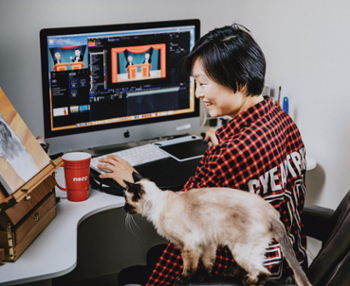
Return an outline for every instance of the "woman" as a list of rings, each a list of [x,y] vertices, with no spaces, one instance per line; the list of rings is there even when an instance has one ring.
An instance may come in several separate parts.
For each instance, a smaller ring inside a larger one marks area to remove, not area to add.
[[[305,198],[305,176],[306,166],[304,145],[297,127],[289,116],[272,102],[271,98],[265,98],[261,95],[264,84],[266,65],[265,58],[260,48],[246,29],[238,24],[216,29],[203,36],[196,44],[193,50],[184,63],[186,70],[194,76],[196,83],[196,97],[203,101],[212,117],[229,116],[233,119],[217,130],[207,132],[205,140],[210,138],[210,146],[202,158],[195,174],[184,186],[183,191],[188,191],[194,188],[211,187],[228,187],[256,193],[272,204],[281,214],[281,219],[285,226],[295,251],[298,260],[305,266],[307,265],[306,248],[306,240],[300,218]],[[181,269],[182,262],[177,248],[170,243],[161,256],[146,285],[171,285]],[[267,250],[265,265],[272,274],[270,279],[283,280],[291,277],[292,273],[282,256],[279,244],[273,241]],[[131,173],[134,169],[119,158],[110,158],[106,161],[115,165],[109,169],[113,172],[100,177],[113,178],[123,185],[122,179],[131,180]],[[228,248],[222,247],[217,250],[217,256],[213,270],[213,275],[221,275],[226,268],[234,265],[234,260]]]

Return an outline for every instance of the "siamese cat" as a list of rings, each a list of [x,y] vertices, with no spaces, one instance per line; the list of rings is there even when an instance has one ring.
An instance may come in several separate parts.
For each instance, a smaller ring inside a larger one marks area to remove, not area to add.
[[[265,250],[273,237],[280,243],[283,254],[294,273],[296,281],[299,286],[311,286],[296,257],[286,233],[284,225],[279,219],[280,215],[278,211],[261,197],[255,194],[238,190],[226,188],[213,188],[193,189],[187,192],[162,191],[154,183],[134,172],[133,176],[135,183],[125,182],[128,186],[125,192],[125,198],[126,202],[124,208],[128,214],[140,214],[155,225],[158,234],[169,240],[181,250],[183,262],[183,271],[177,278],[175,283],[185,284],[189,282],[200,266],[200,278],[204,279],[206,275],[210,275],[215,260],[217,247],[227,245],[230,249],[236,262],[245,272],[245,285],[263,286],[269,278],[270,272],[263,266]],[[236,271],[232,269],[231,277],[235,275]]]

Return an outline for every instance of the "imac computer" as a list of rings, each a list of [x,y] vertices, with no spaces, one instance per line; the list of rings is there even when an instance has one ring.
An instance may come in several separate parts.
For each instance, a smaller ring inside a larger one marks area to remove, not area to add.
[[[200,20],[192,19],[188,20],[95,26],[43,29],[40,33],[45,140],[50,144],[50,154],[136,141],[199,132],[199,102],[196,98],[193,78],[183,73],[182,64],[184,57],[189,54],[200,34]]]

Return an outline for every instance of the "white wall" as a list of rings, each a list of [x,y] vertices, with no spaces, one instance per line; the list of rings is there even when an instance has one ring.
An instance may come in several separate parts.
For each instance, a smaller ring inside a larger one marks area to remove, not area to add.
[[[318,168],[307,173],[307,203],[315,203],[332,208],[336,207],[341,199],[349,189],[350,185],[350,131],[350,89],[348,88],[350,76],[350,1],[299,0],[287,1],[271,0],[257,1],[249,0],[242,3],[242,21],[251,31],[262,47],[267,59],[267,73],[266,82],[272,85],[277,93],[278,87],[282,85],[282,96],[289,96],[291,115],[301,130],[307,150],[307,154],[317,160]]]
[[[350,170],[349,133],[350,118],[349,114],[350,100],[347,84],[350,73],[350,19],[348,15],[350,8],[350,2],[339,0],[326,1],[322,0],[295,0],[291,1],[269,0],[258,1],[254,0],[241,1],[237,0],[179,0],[175,1],[161,0],[63,0],[59,1],[45,0],[0,0],[0,85],[29,127],[35,135],[43,135],[41,91],[41,74],[39,40],[39,32],[41,28],[68,26],[123,23],[173,19],[200,18],[202,25],[202,35],[213,28],[229,24],[235,21],[243,24],[249,28],[266,55],[268,64],[266,82],[274,88],[276,93],[278,86],[282,86],[282,96],[289,95],[291,114],[301,130],[306,144],[308,155],[317,160],[318,166],[315,170],[308,172],[307,184],[308,190],[307,201],[334,208],[349,188],[348,170]]]

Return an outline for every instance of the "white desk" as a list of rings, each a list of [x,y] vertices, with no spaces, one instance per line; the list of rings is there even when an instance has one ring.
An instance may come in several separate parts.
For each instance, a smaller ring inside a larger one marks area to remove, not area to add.
[[[92,215],[105,210],[122,207],[125,201],[123,197],[113,196],[90,189],[89,199],[83,202],[71,202],[61,197],[66,197],[66,192],[59,190],[56,186],[56,192],[57,196],[62,198],[60,203],[57,206],[57,215],[54,219],[34,241],[20,257],[16,262],[12,263],[8,262],[0,263],[0,285],[15,285],[42,280],[46,280],[64,275],[70,272],[76,267],[77,259],[77,230],[78,226],[83,220]],[[314,159],[307,157],[307,171],[315,168],[317,164]],[[60,176],[56,178],[60,184],[64,186],[64,176]],[[57,171],[62,174],[61,168]]]
[[[310,157],[306,156],[307,166],[307,171],[311,170],[315,168],[316,168],[317,164],[316,160]]]
[[[36,281],[49,279],[61,276],[70,272],[75,268],[77,261],[77,229],[79,224],[88,217],[96,213],[109,209],[122,207],[125,201],[123,197],[113,196],[90,189],[89,199],[83,202],[71,202],[66,199],[61,199],[57,206],[57,215],[53,220],[18,259],[15,263],[10,262],[0,263],[0,285],[14,285]],[[57,197],[65,193],[57,190]]]

